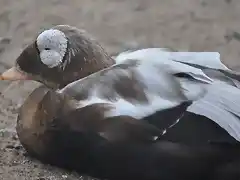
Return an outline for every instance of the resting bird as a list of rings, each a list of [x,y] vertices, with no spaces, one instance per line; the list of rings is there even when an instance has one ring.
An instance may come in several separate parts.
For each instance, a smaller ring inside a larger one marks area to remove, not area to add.
[[[88,173],[100,177],[118,179],[177,179],[233,179],[239,177],[239,141],[240,137],[239,110],[239,75],[229,69],[221,63],[219,53],[209,52],[200,53],[182,52],[170,52],[155,48],[122,53],[113,59],[105,52],[97,42],[78,29],[68,26],[57,26],[40,34],[34,43],[28,46],[17,59],[15,67],[2,74],[1,79],[9,80],[28,79],[39,81],[56,91],[49,91],[43,88],[34,92],[24,104],[19,116],[17,129],[20,141],[31,154],[46,162]]]
[[[135,115],[139,118],[143,118],[161,129],[166,129],[168,126],[169,133],[164,133],[164,137],[169,138],[173,141],[183,140],[189,143],[196,143],[214,141],[239,141],[239,113],[238,108],[239,100],[239,75],[229,69],[221,63],[219,53],[211,52],[170,52],[165,49],[157,48],[143,49],[135,51],[124,52],[113,58],[108,55],[95,39],[84,31],[68,25],[58,25],[39,34],[32,44],[28,45],[23,51],[17,59],[15,66],[2,74],[0,79],[11,80],[28,79],[38,81],[53,89],[61,89],[70,83],[76,81],[74,88],[70,88],[71,94],[79,100],[78,94],[82,94],[80,90],[82,85],[75,80],[77,80],[105,68],[110,67],[114,64],[120,64],[130,59],[146,62],[141,73],[145,74],[146,78],[141,80],[136,86],[132,76],[121,78],[121,82],[117,88],[124,94],[129,93],[127,89],[131,86],[135,86],[131,96],[144,99],[140,94],[136,93],[136,89],[143,90],[142,81],[152,86],[152,92],[159,88],[161,102],[153,102],[159,105],[143,111],[141,115]],[[171,78],[160,75],[169,70],[180,82],[180,86],[176,87],[176,81]],[[203,90],[205,95],[197,101],[192,102],[191,96],[202,94]],[[159,68],[155,70],[144,68],[153,63],[158,63]],[[102,91],[106,94],[110,93],[112,87],[107,87]],[[183,92],[189,97],[183,101],[181,92]],[[156,77],[155,81],[162,84],[158,88],[153,82]],[[170,126],[178,121],[178,126]],[[152,94],[148,99],[155,100]],[[62,90],[66,92],[70,90]]]

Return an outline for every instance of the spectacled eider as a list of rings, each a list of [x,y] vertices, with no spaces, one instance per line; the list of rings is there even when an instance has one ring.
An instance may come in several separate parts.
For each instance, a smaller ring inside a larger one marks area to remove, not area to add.
[[[224,178],[226,174],[230,180],[239,176],[239,142],[240,138],[239,107],[240,100],[239,75],[222,64],[218,53],[210,52],[195,53],[189,52],[169,52],[156,48],[122,53],[113,60],[98,44],[83,33],[75,28],[68,26],[57,26],[40,34],[35,42],[27,47],[17,59],[15,67],[2,74],[1,79],[11,80],[28,79],[39,81],[51,88],[58,89],[56,92],[40,88],[33,92],[20,111],[17,129],[20,140],[27,150],[40,159],[46,159],[49,163],[80,170],[101,177],[129,179],[179,179],[211,179]],[[232,171],[228,171],[228,166],[233,166]],[[32,102],[31,106],[26,105],[28,101]],[[81,158],[83,164],[79,163]]]

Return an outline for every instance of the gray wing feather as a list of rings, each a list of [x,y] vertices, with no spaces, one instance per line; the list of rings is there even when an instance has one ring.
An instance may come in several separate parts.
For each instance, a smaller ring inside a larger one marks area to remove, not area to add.
[[[215,83],[210,86],[209,86],[207,94],[202,98],[194,102],[193,103],[192,105],[188,107],[187,111],[197,114],[205,116],[212,120],[218,124],[223,128],[233,137],[237,140],[240,141],[240,90],[236,87],[224,84],[221,82],[215,82]]]

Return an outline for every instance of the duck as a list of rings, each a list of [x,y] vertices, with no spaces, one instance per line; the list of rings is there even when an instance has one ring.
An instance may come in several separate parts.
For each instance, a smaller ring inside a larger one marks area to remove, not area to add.
[[[159,48],[154,48],[123,52],[113,59],[94,41],[90,40],[86,41],[85,34],[72,32],[83,32],[68,26],[58,26],[40,34],[35,42],[25,49],[16,60],[16,65],[1,75],[1,80],[34,80],[44,83],[49,89],[42,87],[33,92],[23,105],[18,117],[17,130],[20,141],[30,154],[48,163],[70,168],[103,178],[122,179],[174,179],[178,178],[193,179],[233,179],[240,176],[238,171],[239,163],[239,114],[238,109],[239,75],[221,63],[219,53],[211,52],[172,52]],[[91,69],[91,58],[103,65],[96,70]],[[62,39],[67,39],[67,46],[61,45]],[[75,42],[68,37],[70,33],[74,34]],[[98,52],[89,59],[87,54],[94,52]],[[74,48],[71,44],[78,44],[80,49]],[[89,69],[86,73],[80,69]],[[56,74],[55,78],[49,75]],[[66,49],[63,54],[61,49]],[[81,39],[76,38],[80,34]],[[69,65],[74,61],[75,65]]]
[[[77,99],[81,101],[82,92],[84,88],[80,91],[82,81],[78,82],[78,80],[93,74],[107,68],[112,68],[116,64],[121,64],[132,59],[139,61],[147,61],[140,67],[151,67],[147,65],[155,63],[162,67],[159,71],[153,74],[156,69],[145,71],[150,75],[144,80],[151,82],[155,76],[162,80],[161,90],[163,98],[166,101],[146,112],[142,110],[142,115],[135,115],[139,118],[147,121],[162,129],[170,127],[163,137],[170,138],[175,141],[180,141],[190,143],[204,143],[216,140],[238,142],[240,138],[239,127],[238,97],[239,79],[239,73],[231,70],[222,63],[218,52],[172,52],[166,48],[151,48],[125,51],[113,57],[107,54],[99,42],[84,30],[68,25],[57,25],[40,33],[21,53],[17,58],[14,66],[0,75],[0,79],[5,80],[32,80],[37,81],[52,89],[68,93]],[[181,82],[181,89],[187,88],[184,93],[189,96],[187,101],[182,101],[181,95],[177,95],[177,90],[180,86],[176,87],[174,81],[163,75],[159,77],[160,71],[168,71],[169,69]],[[197,95],[203,91],[207,91],[206,95],[197,101],[192,101],[191,93]],[[129,80],[120,79],[125,83],[121,83],[119,90],[125,93],[124,87],[131,86]],[[142,94],[137,94],[134,88],[133,92],[139,98],[143,98]],[[111,87],[105,89],[105,94],[111,91]],[[202,134],[202,130],[207,127],[211,128]],[[70,88],[67,85],[75,82],[75,85]],[[203,88],[206,84],[210,84],[209,89]],[[177,121],[178,126],[170,126]],[[157,87],[152,84],[153,90]],[[139,84],[136,88],[142,88]],[[181,121],[177,120],[181,117]]]

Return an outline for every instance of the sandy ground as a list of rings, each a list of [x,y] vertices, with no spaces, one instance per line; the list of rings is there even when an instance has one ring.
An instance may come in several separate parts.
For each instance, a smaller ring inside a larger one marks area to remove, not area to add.
[[[19,54],[24,46],[30,42],[38,33],[44,29],[57,24],[69,24],[85,29],[94,35],[103,45],[109,53],[115,53],[129,48],[152,47],[170,47],[178,50],[201,51],[218,51],[226,65],[236,70],[240,70],[240,25],[239,21],[240,17],[240,0],[40,0],[0,0],[0,73],[13,64],[15,59]],[[24,151],[18,141],[15,132],[15,124],[17,109],[20,106],[24,99],[38,84],[31,82],[13,84],[9,87],[10,82],[0,82],[0,180],[47,180],[66,179],[70,180],[79,179],[92,179],[87,177],[81,177],[73,173],[71,174],[65,171],[49,166],[45,166],[35,160],[32,160],[24,156]]]

